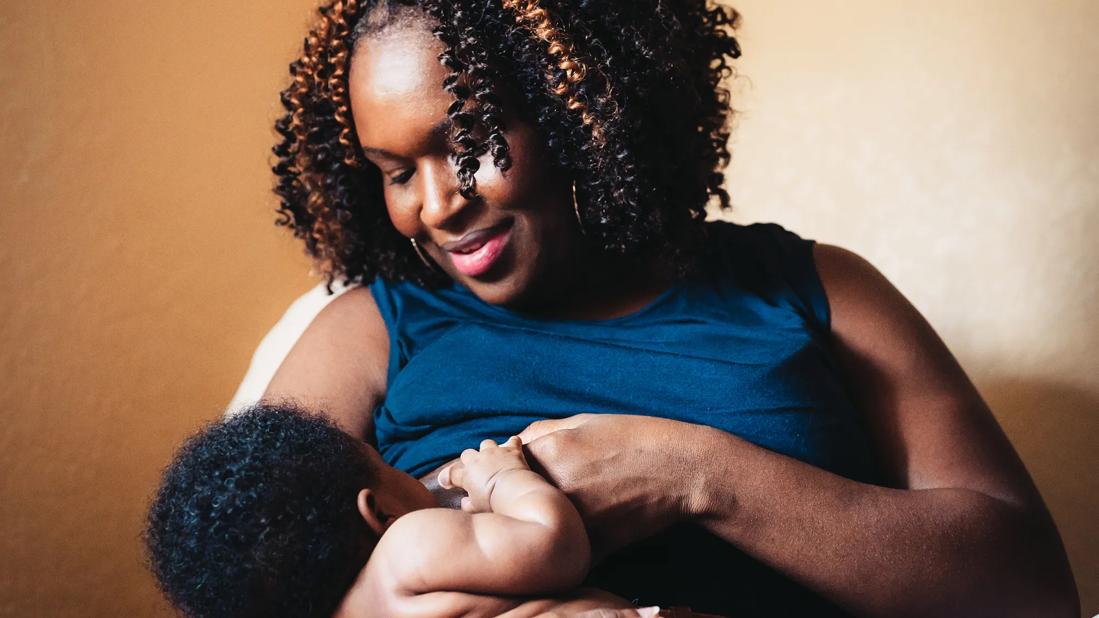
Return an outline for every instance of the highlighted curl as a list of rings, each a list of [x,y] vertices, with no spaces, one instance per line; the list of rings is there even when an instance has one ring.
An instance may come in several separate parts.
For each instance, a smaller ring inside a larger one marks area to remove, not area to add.
[[[503,0],[503,7],[516,13],[516,20],[530,31],[533,36],[547,45],[547,54],[551,57],[550,68],[546,75],[551,92],[564,100],[566,108],[578,114],[584,125],[591,129],[592,137],[597,143],[602,144],[604,139],[602,128],[582,97],[578,95],[576,86],[586,78],[588,70],[587,65],[578,57],[568,35],[555,26],[547,10],[541,7],[536,0]]]

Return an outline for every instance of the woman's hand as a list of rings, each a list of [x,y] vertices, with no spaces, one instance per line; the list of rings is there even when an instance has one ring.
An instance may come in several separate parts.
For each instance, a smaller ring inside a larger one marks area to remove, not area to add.
[[[693,458],[700,453],[699,442],[713,429],[661,418],[611,414],[579,414],[565,419],[537,421],[526,428],[519,436],[526,446],[531,466],[570,497],[586,522],[596,557],[602,557],[617,549],[653,534],[685,518],[692,508],[698,493],[693,485]]]
[[[728,433],[677,422],[639,417],[586,415],[534,425],[520,435],[528,445],[531,463],[571,496],[587,522],[597,557],[685,518],[857,616],[945,616],[950,615],[1079,616],[1079,603],[1070,569],[1057,531],[1028,475],[982,398],[941,340],[914,307],[872,266],[848,251],[817,245],[813,255],[830,305],[832,349],[855,404],[859,407],[888,486],[860,483],[753,444]]]

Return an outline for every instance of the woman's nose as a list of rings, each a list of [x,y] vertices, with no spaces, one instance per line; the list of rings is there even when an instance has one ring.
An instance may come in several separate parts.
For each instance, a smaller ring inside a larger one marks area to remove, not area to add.
[[[447,157],[447,161],[424,162],[420,173],[421,183],[421,207],[420,218],[422,223],[429,228],[441,229],[456,228],[451,231],[459,231],[463,228],[458,218],[469,201],[461,195],[455,169]]]

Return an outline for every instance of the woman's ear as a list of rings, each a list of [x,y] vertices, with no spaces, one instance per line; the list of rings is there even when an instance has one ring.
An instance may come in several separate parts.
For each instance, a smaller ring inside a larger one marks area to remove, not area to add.
[[[384,512],[379,505],[374,492],[368,488],[364,488],[357,494],[357,506],[360,513],[364,520],[373,532],[380,537],[384,532],[393,518]]]

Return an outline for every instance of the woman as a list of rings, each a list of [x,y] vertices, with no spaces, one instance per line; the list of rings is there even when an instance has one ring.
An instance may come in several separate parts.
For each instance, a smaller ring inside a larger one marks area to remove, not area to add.
[[[1077,598],[1060,539],[1028,475],[968,378],[918,312],[869,263],[841,248],[811,244],[780,228],[703,222],[707,203],[728,207],[722,170],[728,161],[729,96],[719,83],[740,51],[730,32],[736,12],[701,0],[347,0],[327,5],[292,70],[276,152],[283,223],[293,228],[330,279],[363,284],[335,300],[311,324],[270,383],[266,396],[321,404],[348,432],[374,440],[389,463],[426,478],[466,447],[521,432],[534,463],[575,501],[604,560],[588,582],[644,604],[683,605],[718,614],[1076,615]]]

